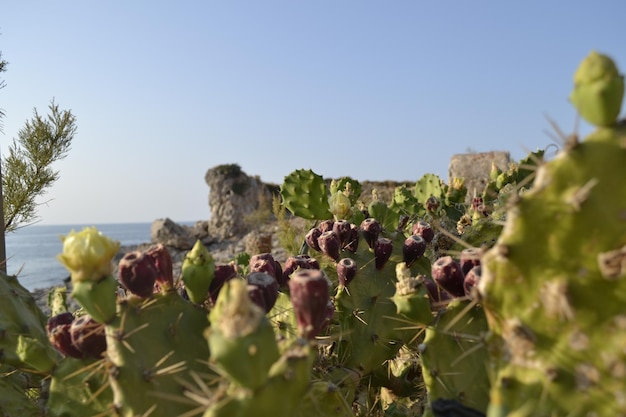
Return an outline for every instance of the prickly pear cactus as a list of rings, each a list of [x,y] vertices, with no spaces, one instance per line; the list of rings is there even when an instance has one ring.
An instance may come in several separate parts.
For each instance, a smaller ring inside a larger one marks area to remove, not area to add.
[[[46,317],[37,306],[32,294],[19,283],[17,277],[0,273],[0,299],[4,300],[0,313],[0,360],[0,364],[6,364],[25,371],[44,374],[50,372],[61,357],[49,342],[45,330]]]
[[[280,191],[283,203],[294,215],[307,219],[328,219],[332,218],[328,201],[328,191],[323,178],[317,174],[310,170],[297,170],[285,177]]]
[[[581,142],[570,139],[556,158],[539,166],[532,189],[521,196],[507,213],[506,224],[497,243],[483,258],[483,275],[479,287],[493,337],[490,350],[497,372],[492,388],[488,415],[492,417],[509,416],[626,416],[626,271],[626,192],[626,127],[615,120],[623,92],[623,81],[609,57],[593,53],[584,60],[576,74],[573,101],[583,117],[601,126]]]

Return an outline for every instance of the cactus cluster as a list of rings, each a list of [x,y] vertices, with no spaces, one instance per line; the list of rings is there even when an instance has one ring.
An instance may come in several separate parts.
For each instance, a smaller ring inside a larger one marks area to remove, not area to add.
[[[13,277],[0,274],[0,295],[5,301],[0,309],[0,417],[166,416],[379,417],[426,416],[551,417],[626,416],[626,227],[625,184],[620,175],[626,164],[626,126],[617,121],[623,96],[624,81],[610,57],[593,52],[576,71],[571,100],[585,120],[599,127],[582,142],[569,138],[560,154],[548,162],[540,150],[504,172],[494,170],[484,192],[466,206],[463,179],[453,179],[449,186],[433,174],[424,175],[413,188],[397,187],[389,203],[375,197],[367,207],[360,201],[361,185],[351,177],[328,182],[311,170],[297,170],[286,177],[281,189],[282,206],[311,223],[300,250],[279,263],[271,253],[240,254],[230,263],[217,263],[199,240],[184,258],[180,276],[174,278],[171,255],[163,244],[125,254],[115,269],[112,261],[120,245],[91,227],[65,236],[59,259],[72,274],[72,294],[81,308],[69,312],[64,288],[51,292],[49,318],[38,309],[31,294]]]

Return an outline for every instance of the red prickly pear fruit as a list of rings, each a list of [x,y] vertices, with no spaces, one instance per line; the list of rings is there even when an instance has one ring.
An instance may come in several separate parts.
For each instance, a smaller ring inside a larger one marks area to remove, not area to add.
[[[248,295],[251,301],[259,307],[264,311],[269,311],[267,308],[263,291],[260,287],[256,285],[248,284],[247,287]]]
[[[350,233],[348,239],[348,240],[345,244],[344,249],[352,253],[356,253],[357,249],[358,249],[359,237],[359,231],[358,227],[354,224],[350,224]]]
[[[158,272],[153,258],[145,253],[137,251],[127,253],[120,261],[118,268],[118,278],[123,287],[133,294],[143,298],[150,296],[154,290],[154,286]]]
[[[326,306],[325,315],[325,319],[322,325],[320,330],[324,329],[330,325],[334,316],[335,309],[335,305],[331,299],[329,299]]]
[[[72,322],[74,321],[74,315],[68,312],[64,312],[56,315],[48,319],[46,327],[48,338],[51,344],[65,356],[82,359],[85,355],[80,351],[73,345],[70,331]]]
[[[265,253],[261,254],[254,255],[250,258],[249,265],[249,272],[266,272],[277,280],[279,280],[282,276],[282,268],[279,262],[275,260],[275,259],[271,253]]]
[[[338,236],[333,230],[322,233],[318,239],[318,242],[321,252],[336,261],[340,260],[340,253],[341,245],[340,240]]]
[[[434,196],[430,196],[426,201],[425,203],[425,207],[428,212],[432,213],[436,213],[438,210],[440,206],[440,200]]]
[[[453,296],[458,297],[462,297],[465,295],[465,291],[463,287],[464,276],[462,272],[460,264],[450,256],[444,256],[439,258],[432,264],[431,271],[432,277],[439,286],[444,289]]]
[[[403,244],[402,250],[403,254],[403,260],[406,264],[407,267],[409,267],[416,261],[422,257],[425,252],[426,248],[426,242],[422,236],[418,235],[413,235],[408,237]]]
[[[433,240],[435,233],[431,225],[427,221],[420,220],[413,225],[412,230],[412,234],[421,236],[428,244]]]
[[[319,228],[313,228],[309,230],[305,236],[305,241],[307,245],[308,246],[312,249],[319,252],[321,251],[318,243],[318,239],[319,237],[322,233]]]
[[[320,222],[320,223],[317,227],[320,231],[322,233],[333,230],[334,220],[330,219],[328,220],[324,220]]]
[[[397,230],[401,232],[405,229],[406,225],[407,225],[410,218],[408,215],[402,214],[399,217]]]
[[[440,287],[431,279],[427,277],[424,277],[423,282],[428,292],[429,297],[431,302],[431,308],[433,311],[437,310],[441,307],[446,305],[448,301],[452,300],[452,296],[446,291]]]
[[[70,329],[72,344],[81,352],[86,356],[97,358],[101,357],[107,348],[104,324],[98,323],[90,315],[82,315],[72,322]]]
[[[298,255],[294,256],[290,256],[285,262],[285,266],[283,272],[282,282],[279,283],[281,287],[286,287],[291,276],[296,270],[301,269],[320,269],[320,266],[317,260],[307,255]]]
[[[480,281],[482,272],[482,268],[479,264],[468,271],[464,278],[464,287],[465,295],[469,297],[474,297],[474,291],[473,289],[477,286]]]
[[[354,278],[358,270],[356,262],[350,258],[342,258],[337,264],[336,269],[339,283],[344,287],[349,285],[349,284]]]
[[[214,277],[209,287],[209,299],[213,305],[214,304],[218,296],[221,289],[226,282],[236,277],[238,273],[236,267],[232,262],[227,264],[216,264],[214,271]]]
[[[375,265],[376,269],[381,270],[387,262],[392,254],[393,246],[392,241],[387,238],[379,237],[375,243],[374,248],[375,261]]]
[[[360,225],[360,229],[363,236],[370,249],[374,249],[374,246],[382,230],[380,223],[374,218],[365,218]]]
[[[343,248],[348,242],[350,238],[351,228],[350,223],[344,220],[339,220],[334,222],[332,230],[335,232],[339,239],[340,243],[340,247]]]
[[[268,312],[273,308],[278,296],[279,285],[276,279],[271,275],[265,272],[252,272],[247,275],[246,279],[249,285],[257,286],[261,291],[264,299],[265,311]]]
[[[153,259],[158,273],[156,279],[156,284],[161,287],[168,289],[174,287],[173,272],[173,265],[171,255],[169,251],[165,245],[160,243],[151,246],[144,252]]]
[[[290,294],[300,336],[309,340],[314,338],[322,329],[327,324],[329,311],[328,304],[330,297],[330,286],[328,280],[323,271],[312,269],[300,269],[293,273],[289,282]]]
[[[466,248],[461,251],[459,262],[464,276],[474,267],[480,265],[481,250],[474,248]]]

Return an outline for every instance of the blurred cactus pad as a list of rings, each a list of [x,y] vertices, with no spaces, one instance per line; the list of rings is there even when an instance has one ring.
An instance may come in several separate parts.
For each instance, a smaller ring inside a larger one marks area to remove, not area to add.
[[[279,260],[271,253],[236,253],[230,262],[218,262],[200,240],[186,255],[177,277],[166,245],[159,245],[129,253],[113,266],[119,245],[93,228],[67,232],[59,258],[71,273],[72,293],[60,288],[50,291],[50,316],[43,313],[16,276],[0,275],[0,417],[83,417],[87,416],[156,417],[317,417],[334,416],[357,417],[605,417],[626,416],[626,124],[619,120],[624,87],[623,77],[610,57],[593,51],[574,72],[571,105],[596,130],[585,138],[565,137],[557,155],[549,160],[541,149],[504,169],[494,167],[484,187],[468,199],[464,178],[451,178],[449,184],[433,173],[394,188],[393,193],[362,195],[364,186],[349,176],[329,181],[307,168],[286,175],[274,208],[282,233],[297,238],[296,251]],[[299,220],[305,230],[290,230],[285,218]],[[68,297],[72,297],[80,307],[68,311]]]

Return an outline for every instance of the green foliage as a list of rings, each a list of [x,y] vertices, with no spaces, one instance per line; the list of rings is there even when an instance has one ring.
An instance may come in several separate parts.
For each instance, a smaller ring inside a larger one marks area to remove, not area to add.
[[[2,183],[4,210],[4,231],[8,232],[37,221],[37,198],[43,195],[46,191],[59,177],[59,172],[52,169],[51,164],[66,157],[77,129],[75,116],[68,110],[62,110],[52,101],[49,107],[50,113],[45,117],[41,116],[35,108],[33,118],[27,121],[9,147],[8,154],[2,160]]]
[[[4,72],[6,71],[6,67],[9,63],[3,59],[2,58],[2,53],[0,50],[0,73]],[[4,110],[0,108],[0,121],[5,115]],[[0,89],[1,89],[6,85],[4,80],[0,80]],[[2,133],[2,129],[3,127],[2,123],[0,123],[0,133]]]

